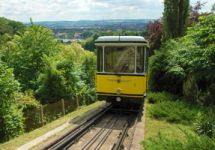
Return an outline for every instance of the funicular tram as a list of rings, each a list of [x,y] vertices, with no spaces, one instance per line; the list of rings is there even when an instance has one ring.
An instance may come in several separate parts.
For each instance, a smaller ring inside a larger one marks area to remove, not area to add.
[[[147,89],[147,85],[148,55],[148,42],[143,37],[139,36],[101,36],[95,40],[95,44],[97,48],[97,66],[96,81],[96,85],[98,100],[105,100],[112,103],[114,105],[122,105],[139,104],[143,102],[143,99],[146,95]]]

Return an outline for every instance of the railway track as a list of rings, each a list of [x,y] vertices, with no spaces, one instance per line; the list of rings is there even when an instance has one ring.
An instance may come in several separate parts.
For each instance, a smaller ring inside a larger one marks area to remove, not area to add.
[[[137,118],[140,109],[118,109],[110,106],[102,110],[93,116],[87,119],[80,124],[74,128],[70,129],[68,133],[62,137],[60,137],[54,141],[53,141],[42,148],[44,150],[50,149],[51,150],[59,150],[61,149],[66,150],[70,150],[79,149],[77,150],[93,149],[95,150],[100,149],[104,150],[107,149],[116,150],[123,149],[130,150],[133,137],[135,131],[138,117]]]

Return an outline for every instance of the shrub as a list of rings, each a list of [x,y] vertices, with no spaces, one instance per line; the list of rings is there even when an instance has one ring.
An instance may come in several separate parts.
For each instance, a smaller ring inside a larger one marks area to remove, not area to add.
[[[148,110],[151,116],[157,119],[160,119],[168,121],[168,122],[177,123],[187,124],[192,123],[194,122],[195,118],[194,116],[199,112],[199,108],[197,106],[193,106],[183,101],[167,101],[163,102],[160,102],[153,105]]]
[[[205,106],[215,105],[215,94],[214,96],[215,90],[215,84],[213,83],[209,86],[208,86],[206,91],[201,95],[199,99],[199,103]]]
[[[24,120],[22,110],[17,107],[17,103],[15,100],[15,95],[19,90],[19,83],[14,78],[13,69],[9,68],[4,64],[3,64],[0,59],[0,109],[0,116],[1,126],[0,130],[1,134],[3,131],[4,135],[0,137],[0,140],[9,140],[15,137],[16,137],[24,132],[24,123],[23,125]]]
[[[200,94],[206,95],[215,91],[214,84],[215,69],[214,68],[215,58],[214,60],[215,53],[214,48],[215,50],[215,42],[214,38],[215,32],[214,27],[215,29],[214,18],[215,20],[215,15],[209,15],[205,16],[199,17],[198,23],[195,24],[189,28],[188,27],[187,35],[180,38],[169,41],[166,47],[168,54],[166,58],[166,67],[168,74],[181,76],[181,79],[184,83],[183,88],[184,94],[187,98],[186,99],[192,103],[196,103],[199,99]],[[214,104],[214,96],[210,95],[205,99],[201,99],[204,105]]]
[[[30,111],[34,109],[36,109],[40,107],[41,105],[39,101],[37,101],[33,95],[33,92],[31,91],[23,93],[18,93],[17,96],[18,102],[18,106],[21,108],[23,108],[23,112]]]
[[[197,137],[194,135],[192,135],[185,132],[187,131],[183,131],[185,134],[185,141],[180,141],[176,139],[170,139],[166,137],[165,137],[159,132],[157,137],[150,138],[146,140],[141,142],[141,143],[145,150],[189,150],[193,149],[198,150],[211,150],[215,149],[215,145],[214,141],[206,136],[202,135],[204,136]]]
[[[166,101],[177,101],[175,100],[179,99],[179,97],[175,95],[165,92],[150,92],[152,93],[148,93],[147,98],[149,103],[154,103]]]
[[[199,134],[204,134],[211,138],[214,136],[215,122],[215,114],[212,109],[213,108],[209,109],[208,113],[204,114],[199,113],[196,115],[196,119],[194,123],[194,130]]]
[[[182,88],[183,82],[180,77],[175,75],[176,74],[167,73],[167,65],[168,65],[166,60],[168,55],[167,50],[161,49],[163,50],[155,51],[155,55],[151,56],[149,59],[149,90],[153,92],[167,91],[168,92],[178,94],[182,94]]]

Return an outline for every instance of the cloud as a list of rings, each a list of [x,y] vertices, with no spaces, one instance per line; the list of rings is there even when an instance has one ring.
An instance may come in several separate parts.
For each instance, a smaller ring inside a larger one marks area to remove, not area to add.
[[[162,16],[163,8],[163,0],[73,0],[67,1],[69,0],[32,0],[34,1],[28,0],[10,0],[4,1],[2,0],[0,7],[0,16],[10,19],[25,22],[29,22],[30,17],[35,21],[44,21],[67,20],[91,20],[112,19],[158,19]],[[194,3],[196,0],[191,0],[190,4]],[[211,8],[212,2],[208,2],[211,4],[210,6]]]
[[[201,5],[203,3],[205,3],[201,8],[200,12],[210,12],[211,9],[213,4],[215,4],[215,2],[213,1],[208,1],[204,0],[206,1],[200,1]],[[197,2],[197,0],[190,0],[190,4],[191,6],[195,6],[195,5]]]

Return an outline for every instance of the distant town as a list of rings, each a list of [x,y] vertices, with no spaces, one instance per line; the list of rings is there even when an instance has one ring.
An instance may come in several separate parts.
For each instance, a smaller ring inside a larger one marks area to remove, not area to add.
[[[81,42],[85,39],[86,39],[96,33],[108,32],[114,32],[118,29],[122,29],[124,31],[128,31],[135,32],[139,33],[146,29],[146,25],[151,21],[154,21],[151,19],[128,19],[124,20],[95,20],[93,21],[89,20],[69,21],[50,21],[34,22],[34,24],[39,24],[48,28],[52,30],[54,37],[58,40],[62,40],[62,42],[66,43],[70,43],[75,40],[79,42]],[[31,23],[26,23],[24,24],[28,25]]]

